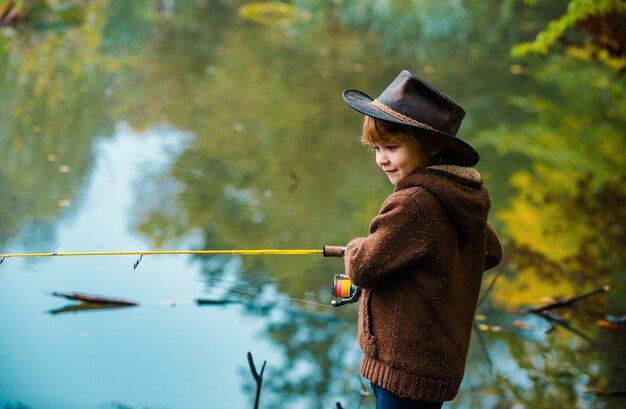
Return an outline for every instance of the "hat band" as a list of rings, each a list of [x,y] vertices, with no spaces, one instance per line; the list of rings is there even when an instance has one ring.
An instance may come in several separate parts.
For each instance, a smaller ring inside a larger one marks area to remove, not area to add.
[[[387,114],[399,120],[410,123],[414,125],[434,131],[438,131],[438,130],[424,123],[418,121],[412,118],[406,116],[400,113],[385,105],[376,99],[371,102],[373,106]]]

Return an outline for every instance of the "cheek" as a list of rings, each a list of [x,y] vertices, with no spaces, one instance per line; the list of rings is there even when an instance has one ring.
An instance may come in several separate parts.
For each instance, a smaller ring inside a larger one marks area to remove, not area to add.
[[[383,156],[383,155],[378,152],[377,152],[375,156],[375,161],[378,165],[379,164],[382,162]]]

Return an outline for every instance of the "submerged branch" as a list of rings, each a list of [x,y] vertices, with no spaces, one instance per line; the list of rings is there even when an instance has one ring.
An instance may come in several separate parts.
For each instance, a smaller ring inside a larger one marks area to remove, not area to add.
[[[256,392],[255,396],[254,409],[258,409],[262,384],[263,380],[263,374],[266,364],[265,360],[263,364],[260,373],[258,373],[252,357],[252,354],[248,351],[247,355],[249,366],[257,385]]]
[[[529,313],[540,314],[546,311],[562,307],[569,307],[573,305],[578,302],[599,294],[607,292],[610,290],[610,286],[606,285],[602,287],[581,295],[576,296],[563,299],[560,300],[558,299],[551,303],[547,304],[543,306],[530,308],[523,311],[525,313]]]

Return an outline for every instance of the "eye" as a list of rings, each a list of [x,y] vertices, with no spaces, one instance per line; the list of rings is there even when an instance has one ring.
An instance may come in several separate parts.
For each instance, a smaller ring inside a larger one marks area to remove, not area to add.
[[[388,145],[384,147],[386,148],[385,149],[392,151],[396,150],[399,146],[397,145]]]

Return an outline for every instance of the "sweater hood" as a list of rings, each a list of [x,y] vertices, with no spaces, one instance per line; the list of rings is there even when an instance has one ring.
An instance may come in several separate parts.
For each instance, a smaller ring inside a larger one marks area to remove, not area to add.
[[[481,175],[475,168],[452,165],[438,165],[419,170],[403,179],[396,187],[395,192],[414,187],[420,187],[427,190],[440,201],[458,226],[462,226],[469,221],[486,221],[491,202],[487,191],[484,187]]]

